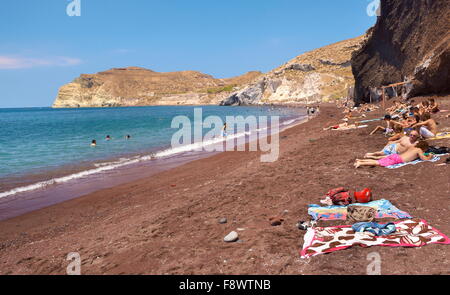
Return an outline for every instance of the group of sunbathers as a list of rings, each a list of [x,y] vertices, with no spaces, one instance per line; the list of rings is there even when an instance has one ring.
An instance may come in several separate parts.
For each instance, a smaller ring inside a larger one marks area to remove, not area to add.
[[[344,123],[333,125],[325,128],[322,130],[337,130],[341,129],[345,130],[350,129],[355,129],[359,127],[365,127],[360,125],[360,122],[356,122],[351,124],[350,125],[349,120],[356,119],[361,119],[366,118],[366,112],[370,112],[375,110],[379,108],[379,107],[373,104],[365,104],[358,107],[350,107],[351,103],[347,101],[343,102],[338,101],[336,105],[340,108],[344,108],[343,112],[345,115],[343,119]]]
[[[437,123],[431,117],[431,113],[435,114],[439,112],[439,107],[433,98],[428,101],[425,101],[415,107],[414,101],[408,102],[394,102],[394,106],[386,110],[390,113],[384,117],[385,126],[378,126],[370,133],[371,135],[381,131],[386,135],[390,136],[388,144],[380,151],[372,153],[367,153],[363,159],[357,159],[354,165],[356,169],[362,166],[377,166],[386,167],[414,161],[420,159],[425,161],[433,159],[433,153],[427,153],[430,147],[426,139],[434,138],[437,134]]]
[[[386,110],[391,114],[385,116],[384,120],[386,124],[386,127],[382,126],[378,126],[369,134],[372,135],[380,131],[381,131],[390,136],[390,140],[395,140],[401,137],[405,132],[409,132],[416,129],[422,137],[426,139],[436,137],[437,133],[437,124],[430,114],[439,112],[438,104],[432,98],[430,101],[425,101],[414,107],[411,102],[409,103],[394,102],[394,106]]]

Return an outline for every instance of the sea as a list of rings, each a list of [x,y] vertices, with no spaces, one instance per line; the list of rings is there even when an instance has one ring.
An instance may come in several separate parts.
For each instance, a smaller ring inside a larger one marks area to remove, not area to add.
[[[151,106],[143,107],[59,109],[47,108],[20,108],[0,109],[0,220],[66,200],[97,190],[144,177],[211,154],[204,151],[193,150],[194,144],[174,148],[171,144],[172,137],[180,128],[172,128],[172,121],[179,116],[184,116],[194,122],[194,109],[201,109],[202,117],[219,116],[225,123],[227,116],[241,116],[245,118],[249,116],[279,116],[281,129],[303,122],[307,111],[303,108],[264,106],[242,106],[236,107],[214,106]],[[202,136],[212,128],[202,128]],[[96,140],[97,146],[91,146],[92,140]]]

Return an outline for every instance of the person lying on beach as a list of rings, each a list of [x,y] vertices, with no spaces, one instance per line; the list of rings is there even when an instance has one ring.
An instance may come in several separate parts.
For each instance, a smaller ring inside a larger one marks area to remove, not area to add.
[[[390,134],[393,133],[393,126],[396,124],[402,125],[398,122],[394,121],[390,115],[386,115],[384,118],[384,122],[386,123],[386,127],[380,126],[378,126],[369,134],[372,135],[378,132],[379,131],[381,131],[386,134]]]
[[[362,159],[357,159],[354,165],[355,168],[358,168],[362,166],[374,166],[387,167],[399,164],[407,163],[417,160],[415,159],[420,159],[424,161],[427,161],[432,159],[434,155],[432,154],[425,154],[429,148],[429,144],[425,141],[419,141],[415,147],[411,147],[403,153],[399,154],[392,154],[381,159],[377,160]]]
[[[378,108],[377,106],[370,104],[366,104],[361,106],[361,111],[364,112],[370,112]]]
[[[407,112],[408,111],[408,107],[407,105],[403,103],[398,101],[394,101],[394,105],[390,108],[386,109],[387,112],[392,116],[396,115],[397,114],[402,114]]]
[[[349,115],[347,114],[351,114],[352,110],[348,107],[345,107],[343,113]]]
[[[350,124],[347,122],[332,126],[325,128],[322,129],[325,131],[330,130],[345,129],[349,129],[356,128],[359,126],[356,124]]]
[[[419,133],[416,131],[412,131],[409,135],[405,135],[398,140],[389,142],[381,151],[373,153],[367,153],[365,156],[366,159],[380,159],[392,154],[400,154],[406,152],[409,148],[413,147],[417,144],[420,137]]]
[[[419,128],[420,135],[425,139],[432,138],[436,137],[436,136],[438,132],[437,127],[437,123],[432,119],[430,114],[428,113],[424,113],[421,117],[421,122],[417,123],[412,126],[414,128]]]
[[[393,107],[392,105],[391,107],[386,109],[386,110],[388,113],[392,113],[396,111],[399,107],[399,103],[398,101],[394,101],[393,103]]]
[[[351,119],[359,119],[368,117],[365,115],[367,114],[361,114],[361,116],[356,116],[358,117],[353,116],[353,113],[349,112],[351,113],[349,113],[345,116],[344,116],[343,120],[346,121],[350,120]]]

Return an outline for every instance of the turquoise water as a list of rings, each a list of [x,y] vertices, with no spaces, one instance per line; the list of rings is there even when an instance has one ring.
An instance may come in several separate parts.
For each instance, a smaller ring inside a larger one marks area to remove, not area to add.
[[[172,120],[175,116],[184,115],[193,119],[195,107],[187,106],[156,106],[152,107],[104,108],[70,109],[32,108],[20,109],[0,109],[0,181],[4,181],[9,177],[25,177],[30,174],[42,173],[70,165],[111,161],[153,151],[159,151],[169,148],[172,135],[178,130],[170,128]],[[280,120],[288,120],[304,115],[301,110],[293,108],[255,107],[232,107],[202,106],[203,118],[210,115],[218,115],[225,121],[225,116],[265,116],[280,116]],[[97,146],[91,148],[90,144],[93,139],[97,139]],[[105,135],[110,135],[113,139],[106,142]],[[132,139],[126,140],[125,135],[130,135]]]

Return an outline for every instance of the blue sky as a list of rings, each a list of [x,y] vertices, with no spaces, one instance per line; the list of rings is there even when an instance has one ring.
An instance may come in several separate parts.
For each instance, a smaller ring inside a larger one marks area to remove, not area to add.
[[[266,72],[307,51],[342,40],[362,35],[377,20],[367,14],[366,9],[373,0],[225,0],[81,0],[81,16],[68,17],[65,9],[73,0],[1,0],[0,8],[0,107],[24,107],[49,106],[53,103],[59,87],[71,81],[82,73],[94,73],[116,67],[139,66],[162,72],[189,70],[196,70],[221,78],[236,76],[252,70]]]

